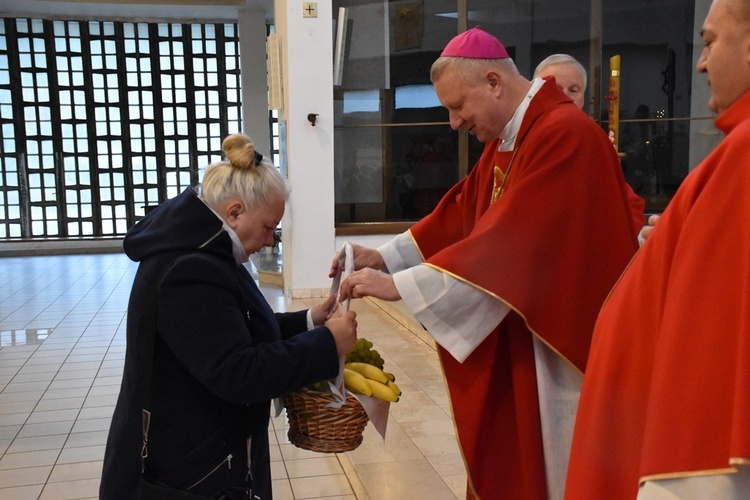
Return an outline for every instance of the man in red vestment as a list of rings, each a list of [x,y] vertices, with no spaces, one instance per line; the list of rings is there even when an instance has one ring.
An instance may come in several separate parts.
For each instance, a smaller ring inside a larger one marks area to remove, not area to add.
[[[476,167],[446,194],[432,213],[377,250],[355,246],[355,271],[342,284],[340,298],[372,296],[385,300],[401,300],[436,340],[448,387],[459,444],[468,472],[467,498],[536,500],[562,497],[576,406],[595,318],[606,295],[638,246],[621,169],[615,152],[603,130],[558,89],[553,79],[529,81],[521,76],[499,40],[475,27],[452,39],[433,66],[431,75],[439,100],[448,109],[452,128],[464,128],[487,145]]]
[[[628,499],[683,498],[750,499],[750,219],[750,76],[750,0],[714,0],[702,28],[704,47],[696,68],[707,75],[711,94],[708,107],[716,114],[715,126],[727,135],[714,151],[690,173],[604,305],[596,324],[573,440],[566,495],[571,500],[586,498]]]
[[[582,64],[573,57],[567,54],[553,54],[539,63],[534,72],[534,76],[543,78],[554,77],[557,85],[579,108],[583,110],[585,93],[587,86],[587,73]],[[641,229],[644,225],[645,219],[644,210],[646,201],[635,193],[631,186],[627,185],[627,192],[635,227]]]

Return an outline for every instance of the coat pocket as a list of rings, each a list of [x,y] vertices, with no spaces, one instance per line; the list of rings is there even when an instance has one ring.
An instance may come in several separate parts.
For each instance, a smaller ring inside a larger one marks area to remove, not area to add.
[[[218,474],[220,470],[226,467],[227,470],[231,470],[232,466],[232,460],[233,456],[230,452],[226,457],[218,463],[201,477],[200,477],[192,484],[186,487],[186,491],[191,491],[207,481],[213,476]]]
[[[209,496],[218,491],[225,488],[245,485],[246,467],[246,459],[243,455],[244,441],[236,441],[227,439],[222,432],[217,431],[187,452],[175,452],[160,454],[153,453],[147,460],[146,468],[150,477],[157,481],[186,491]],[[153,447],[154,452],[158,447]]]

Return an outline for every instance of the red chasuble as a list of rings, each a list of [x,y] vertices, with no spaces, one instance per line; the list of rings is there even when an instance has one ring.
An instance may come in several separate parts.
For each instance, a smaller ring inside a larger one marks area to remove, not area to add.
[[[497,151],[498,141],[487,144],[482,157],[468,177],[449,191],[434,211],[410,230],[427,264],[489,293],[513,310],[464,363],[459,363],[443,349],[439,351],[449,391],[459,442],[469,476],[468,495],[486,499],[547,499],[532,334],[536,336],[580,370],[585,368],[595,318],[605,297],[638,247],[620,164],[604,132],[548,80],[530,102],[516,142],[516,154],[501,194],[499,189],[514,153]],[[493,202],[493,191],[500,196]]]
[[[729,135],[685,180],[652,233],[608,299],[597,322],[589,364],[583,386],[569,469],[566,498],[577,500],[583,498],[634,499],[641,481],[730,472],[730,464],[750,464],[750,195],[750,91],[716,119],[716,127]]]

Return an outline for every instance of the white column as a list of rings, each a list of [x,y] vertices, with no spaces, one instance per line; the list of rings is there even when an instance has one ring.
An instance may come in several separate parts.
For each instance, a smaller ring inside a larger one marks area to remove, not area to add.
[[[335,250],[334,192],[333,177],[333,143],[332,10],[330,1],[313,2],[317,10],[317,17],[303,17],[303,2],[296,0],[275,0],[275,24],[281,43],[284,95],[284,108],[278,117],[286,122],[288,177],[292,192],[283,221],[283,270],[285,295],[296,298],[327,296],[331,281],[327,275]],[[317,114],[315,127],[311,125],[307,117],[311,113]]]

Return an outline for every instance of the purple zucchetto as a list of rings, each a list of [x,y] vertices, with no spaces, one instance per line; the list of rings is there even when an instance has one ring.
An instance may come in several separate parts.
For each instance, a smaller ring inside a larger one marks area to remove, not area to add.
[[[454,37],[446,46],[440,57],[456,57],[478,59],[504,59],[509,57],[505,48],[498,39],[482,30],[478,27],[474,27]]]

